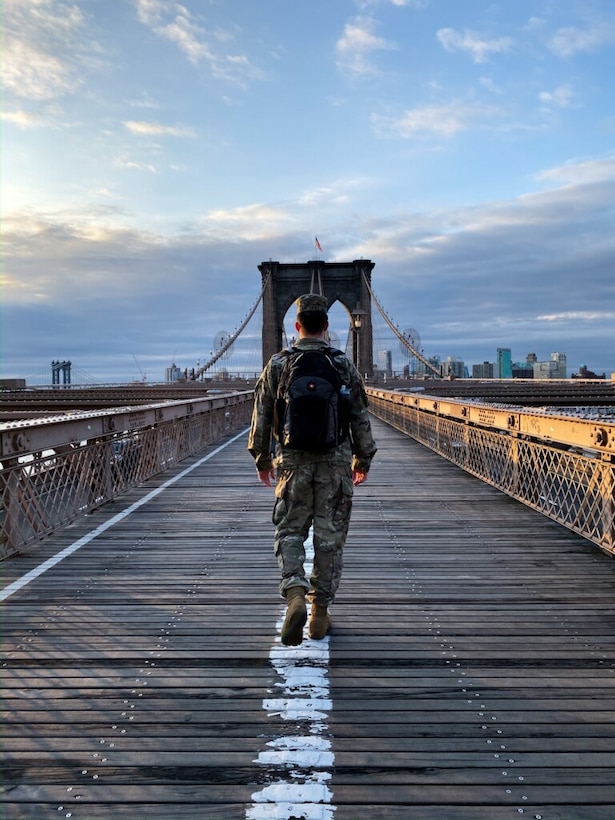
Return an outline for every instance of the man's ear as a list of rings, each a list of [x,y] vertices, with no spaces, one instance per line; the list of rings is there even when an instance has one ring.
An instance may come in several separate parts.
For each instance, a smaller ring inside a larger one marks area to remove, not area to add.
[[[295,324],[295,329],[298,333],[300,331],[301,327],[298,321],[296,321]]]

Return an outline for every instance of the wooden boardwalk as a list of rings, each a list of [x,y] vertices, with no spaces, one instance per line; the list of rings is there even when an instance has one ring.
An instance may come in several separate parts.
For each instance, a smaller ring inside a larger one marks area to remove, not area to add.
[[[168,474],[1,566],[4,587],[83,537],[82,547],[8,597],[2,605],[2,775],[0,817],[158,820],[262,820],[266,818],[334,820],[612,820],[615,816],[615,563],[591,544],[490,488],[378,421],[374,425],[379,451],[368,482],[357,490],[342,584],[333,612],[334,630],[329,640],[282,648],[278,635],[284,605],[277,596],[278,570],[272,552],[271,491],[258,485],[244,436],[209,458],[182,463],[172,484],[130,513],[130,506],[170,479]],[[88,534],[116,514],[119,520],[91,540]]]

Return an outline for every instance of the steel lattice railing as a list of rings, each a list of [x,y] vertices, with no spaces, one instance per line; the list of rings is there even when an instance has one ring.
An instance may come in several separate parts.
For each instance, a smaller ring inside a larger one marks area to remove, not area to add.
[[[595,543],[608,553],[615,554],[615,424],[611,421],[556,416],[514,408],[501,409],[455,401],[446,401],[423,395],[419,398],[385,391],[369,390],[370,408],[373,414],[479,478]]]
[[[247,391],[238,395],[140,408],[135,412],[118,410],[101,413],[85,413],[69,418],[2,425],[2,469],[0,474],[2,501],[0,528],[1,558],[13,554],[90,511],[114,499],[155,475],[166,471],[249,422],[253,404],[253,392]]]
[[[173,402],[136,409],[126,408],[41,421],[0,424],[2,441],[0,557],[10,555],[157,474],[176,466],[179,462],[250,422],[253,392],[247,392],[188,402]],[[615,426],[611,421],[581,420],[520,410],[370,389],[370,409],[375,415],[467,471],[615,554]]]

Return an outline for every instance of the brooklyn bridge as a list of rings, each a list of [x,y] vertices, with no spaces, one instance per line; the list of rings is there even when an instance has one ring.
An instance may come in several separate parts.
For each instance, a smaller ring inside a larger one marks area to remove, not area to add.
[[[391,320],[373,291],[369,259],[350,263],[260,264],[262,292],[235,331],[224,334],[208,359],[174,384],[5,388],[0,426],[2,449],[2,780],[0,796],[2,818],[98,818],[346,820],[500,820],[522,816],[543,820],[611,820],[615,814],[615,401],[612,381],[449,380],[411,334]],[[261,362],[287,342],[284,318],[295,297],[305,291],[320,292],[348,318],[346,348],[365,377],[378,452],[368,479],[355,493],[342,585],[332,609],[333,631],[325,639],[285,648],[278,636],[286,607],[277,594],[278,571],[272,548],[272,490],[259,485],[246,445],[254,381],[228,369],[233,351],[258,320]],[[403,379],[383,381],[374,361],[378,314],[413,364]]]

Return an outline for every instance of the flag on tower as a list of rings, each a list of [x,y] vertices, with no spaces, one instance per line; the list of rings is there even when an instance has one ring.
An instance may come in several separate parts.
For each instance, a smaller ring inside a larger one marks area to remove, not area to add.
[[[315,238],[315,245],[318,251],[322,252],[322,248],[316,235]]]

